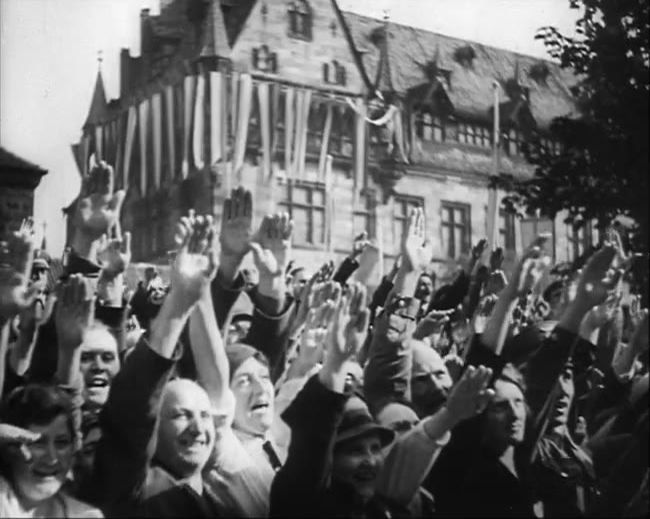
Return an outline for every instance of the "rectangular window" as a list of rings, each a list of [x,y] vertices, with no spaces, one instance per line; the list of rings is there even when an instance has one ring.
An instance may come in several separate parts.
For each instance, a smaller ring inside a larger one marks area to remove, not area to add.
[[[470,206],[466,204],[442,201],[442,216],[443,244],[448,258],[458,258],[469,251],[471,234]]]
[[[374,194],[369,194],[362,198],[360,205],[363,204],[361,207],[356,209],[353,213],[353,223],[354,237],[366,231],[369,239],[376,238],[375,199]]]
[[[593,245],[593,237],[594,235],[591,223],[590,222],[575,230],[571,225],[567,225],[567,238],[569,242],[571,252],[573,255],[572,259],[575,260],[587,252]]]
[[[394,197],[393,212],[393,251],[395,254],[399,253],[402,239],[407,230],[408,223],[410,215],[412,209],[419,207],[424,208],[424,200],[417,197],[410,197],[397,195]]]
[[[507,212],[501,209],[499,212],[499,224],[500,244],[504,249],[510,251],[515,250],[515,215]]]
[[[295,243],[305,245],[320,245],[324,243],[325,235],[325,189],[324,184],[296,183],[289,181],[287,185],[286,199],[279,204],[288,212],[294,223],[294,237]]]
[[[553,258],[555,258],[555,244],[554,223],[551,219],[544,218],[527,217],[529,218],[522,218],[520,222],[522,243],[521,245],[523,250],[527,249],[528,247],[539,234],[546,233],[551,234],[552,238],[546,245],[546,252]]]
[[[492,132],[490,128],[479,125],[467,123],[459,123],[457,127],[457,142],[486,148],[490,148],[492,144]]]

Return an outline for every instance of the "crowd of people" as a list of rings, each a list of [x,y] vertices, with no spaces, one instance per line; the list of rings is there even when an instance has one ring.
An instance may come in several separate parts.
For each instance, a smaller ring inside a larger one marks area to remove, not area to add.
[[[369,287],[370,273],[378,260],[375,245],[362,234],[350,245],[351,253],[339,266],[329,261],[313,273],[292,261],[292,221],[286,213],[269,215],[254,229],[252,193],[239,186],[226,198],[220,219],[191,211],[178,222],[169,284],[151,268],[135,291],[128,288],[123,278],[131,257],[131,239],[119,223],[124,192],[113,190],[113,168],[100,162],[85,180],[72,214],[71,248],[55,284],[47,283],[51,262],[35,251],[33,224],[28,220],[0,249],[0,517],[448,517],[491,517],[646,516],[648,512],[648,312],[630,280],[631,254],[613,229],[580,268],[555,270],[543,247],[549,237],[541,234],[523,253],[509,277],[502,270],[503,254],[480,240],[451,282],[437,287],[422,208],[412,211],[395,265],[377,287]],[[233,311],[241,296],[250,299],[251,313]],[[256,272],[241,268],[250,253]]]

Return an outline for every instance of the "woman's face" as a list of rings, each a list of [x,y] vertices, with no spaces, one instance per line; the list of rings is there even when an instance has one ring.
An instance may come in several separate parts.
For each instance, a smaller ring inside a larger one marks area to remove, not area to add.
[[[352,487],[362,499],[367,500],[374,496],[377,479],[384,462],[384,455],[380,439],[377,433],[348,440],[336,447],[333,460],[333,478]]]
[[[10,455],[11,473],[16,488],[21,497],[35,503],[41,502],[54,496],[60,489],[72,465],[75,450],[73,437],[68,417],[62,414],[46,425],[31,425],[26,429],[41,435],[38,440],[28,445],[26,450],[29,454],[29,459],[22,454],[19,447],[11,447]]]

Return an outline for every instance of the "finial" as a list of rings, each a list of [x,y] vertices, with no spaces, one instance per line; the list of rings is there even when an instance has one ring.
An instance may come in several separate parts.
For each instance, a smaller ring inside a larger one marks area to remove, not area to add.
[[[383,19],[385,23],[388,23],[390,17],[389,16],[389,10],[390,9],[386,8],[384,9],[383,10]]]
[[[98,67],[101,71],[101,68],[103,60],[103,52],[102,50],[98,50],[97,53],[97,57]]]

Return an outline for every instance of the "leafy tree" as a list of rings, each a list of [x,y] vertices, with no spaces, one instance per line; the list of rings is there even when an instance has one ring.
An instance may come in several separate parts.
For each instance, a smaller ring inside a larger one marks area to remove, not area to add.
[[[543,27],[535,37],[543,40],[550,54],[564,68],[572,69],[579,82],[571,90],[576,99],[579,113],[578,117],[562,117],[554,119],[550,129],[552,139],[560,143],[560,150],[548,150],[539,136],[531,137],[524,150],[528,161],[535,166],[535,174],[522,182],[509,177],[501,177],[498,184],[512,192],[505,201],[509,209],[524,206],[530,214],[538,210],[544,215],[554,217],[560,210],[569,210],[567,222],[577,227],[595,218],[602,229],[621,214],[634,220],[630,237],[636,250],[648,251],[648,136],[649,50],[648,44],[650,4],[647,0],[570,0],[571,8],[584,10],[577,23],[576,38],[565,37],[554,27]]]

